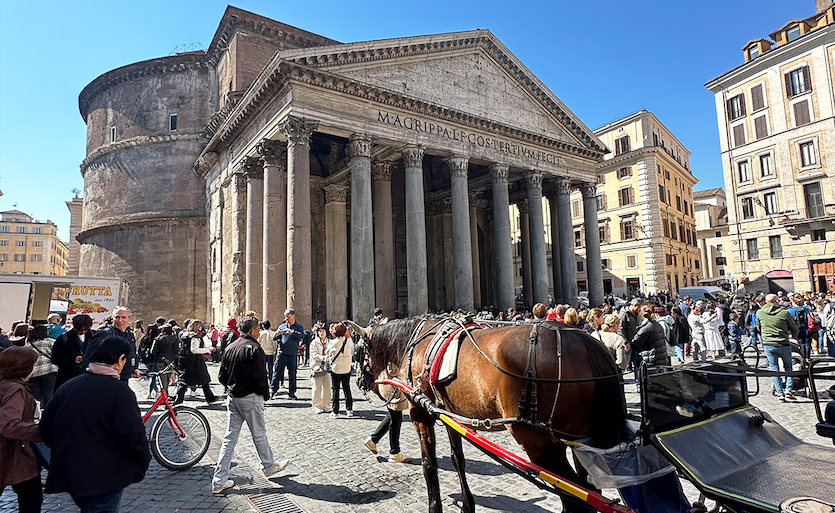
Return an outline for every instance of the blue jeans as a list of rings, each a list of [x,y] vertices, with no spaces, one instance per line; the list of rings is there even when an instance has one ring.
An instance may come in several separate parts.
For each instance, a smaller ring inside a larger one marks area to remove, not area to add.
[[[799,344],[801,349],[801,353],[804,358],[807,359],[811,357],[811,347],[812,347],[810,334],[808,332],[804,332],[800,331],[797,338]]]
[[[274,355],[267,355],[266,358],[266,363],[268,375],[268,383],[272,383],[273,372],[274,364]]]
[[[262,469],[266,471],[273,465],[275,459],[267,438],[265,423],[265,414],[264,397],[257,394],[251,394],[241,398],[237,398],[230,395],[227,400],[227,430],[224,436],[212,482],[213,487],[219,487],[226,482],[235,448],[240,434],[243,422],[247,422],[256,450],[261,461]]]
[[[787,373],[792,371],[792,364],[791,349],[790,345],[764,345],[765,352],[768,362],[770,370],[775,371],[779,371],[779,360],[782,360],[784,369]],[[778,396],[784,395],[784,390],[779,376],[772,377],[775,390]],[[793,384],[793,378],[787,375],[786,382],[786,390],[791,391]]]
[[[155,376],[149,376],[149,393],[158,391],[158,387],[157,380]],[[148,373],[157,373],[158,369],[158,365],[155,361],[147,364],[147,369]]]
[[[683,363],[685,362],[685,353],[684,348],[682,344],[681,344],[674,347],[675,349],[676,354],[680,362]]]
[[[755,347],[758,345],[759,337],[757,330],[751,327],[748,331],[748,339],[746,345],[754,346]]]
[[[297,366],[296,361],[297,357],[296,353],[291,355],[277,355],[271,387],[273,395],[278,389],[278,382],[283,378],[285,366],[287,368],[289,384],[289,395],[295,395],[296,389],[296,382]]]
[[[72,496],[73,500],[80,509],[82,513],[118,513],[120,507],[120,503],[123,490],[120,490],[99,495],[82,497],[78,496]]]

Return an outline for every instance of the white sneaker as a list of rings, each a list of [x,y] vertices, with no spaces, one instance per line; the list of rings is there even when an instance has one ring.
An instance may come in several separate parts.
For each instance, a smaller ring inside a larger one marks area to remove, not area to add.
[[[332,419],[336,419],[337,417],[337,413],[333,412],[332,411],[329,415],[330,418]]]
[[[322,414],[323,412],[323,410],[322,409],[317,407],[318,408],[314,408],[314,413],[317,414]]]
[[[347,410],[346,413],[346,417],[353,417],[353,413],[352,410]]]
[[[374,443],[370,436],[363,443],[373,454],[377,454],[378,452],[376,443]]]
[[[287,467],[291,461],[288,459],[283,459],[275,462],[273,464],[270,468],[264,471],[264,475],[268,478],[274,477]]]
[[[388,459],[391,462],[396,462],[405,463],[411,461],[412,459],[411,457],[403,456],[401,452],[396,454],[390,455]]]
[[[213,494],[217,494],[221,493],[225,490],[234,486],[235,486],[235,484],[233,480],[228,480],[220,486],[218,487],[214,487],[212,488],[212,492]]]

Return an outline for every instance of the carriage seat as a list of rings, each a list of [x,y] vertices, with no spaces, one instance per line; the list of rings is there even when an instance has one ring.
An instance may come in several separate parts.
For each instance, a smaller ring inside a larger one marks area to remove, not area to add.
[[[832,439],[835,445],[835,401],[831,401],[825,406],[824,421],[816,424],[816,431],[819,436],[826,437]]]
[[[781,503],[792,497],[809,497],[835,504],[835,482],[831,479],[810,479],[810,476],[835,476],[835,448],[803,442],[764,413],[749,404],[697,422],[654,434],[652,443],[689,478],[695,486],[707,496],[749,511],[779,513]],[[828,407],[828,414],[835,413]]]

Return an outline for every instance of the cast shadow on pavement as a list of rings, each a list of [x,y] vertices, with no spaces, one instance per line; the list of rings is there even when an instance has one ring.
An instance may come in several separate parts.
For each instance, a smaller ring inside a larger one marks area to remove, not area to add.
[[[335,503],[362,504],[370,504],[392,498],[397,494],[393,491],[385,490],[362,492],[357,492],[346,486],[341,485],[321,484],[312,483],[306,486],[298,486],[285,488],[283,491],[313,499]]]
[[[474,498],[477,506],[500,511],[516,511],[528,513],[551,513],[551,510],[543,508],[534,504],[534,502],[542,501],[543,497],[538,497],[527,500],[521,500],[506,496],[497,497],[475,496]],[[461,505],[461,493],[447,495],[455,501],[456,505]]]

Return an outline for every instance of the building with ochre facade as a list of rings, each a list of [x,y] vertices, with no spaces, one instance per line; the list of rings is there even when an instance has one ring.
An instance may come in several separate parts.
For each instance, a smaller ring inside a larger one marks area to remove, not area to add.
[[[570,195],[576,188],[584,191],[585,220],[596,227],[596,165],[608,148],[489,31],[480,30],[344,44],[229,6],[208,49],[132,64],[104,74],[85,88],[80,97],[81,112],[88,125],[88,155],[81,167],[85,182],[80,274],[115,275],[129,280],[135,316],[207,317],[216,323],[251,309],[274,321],[291,305],[306,326],[314,318],[367,320],[378,305],[388,313],[418,314],[431,310],[514,306],[513,257],[509,212],[511,203],[527,202],[528,237],[523,241],[530,256],[531,300],[547,302],[550,289],[542,196],[552,196],[557,207],[550,212],[558,261],[557,299],[577,297],[577,284]],[[592,271],[587,278],[592,298],[602,298],[602,273]],[[595,231],[586,235],[587,258],[600,260]]]
[[[730,246],[726,248],[729,266],[743,288],[749,291],[835,291],[835,181],[832,162],[835,151],[835,6],[831,0],[816,0],[816,15],[790,21],[764,39],[751,40],[743,48],[744,63],[706,83],[706,87],[715,95],[725,186],[728,196],[728,215]]]

